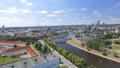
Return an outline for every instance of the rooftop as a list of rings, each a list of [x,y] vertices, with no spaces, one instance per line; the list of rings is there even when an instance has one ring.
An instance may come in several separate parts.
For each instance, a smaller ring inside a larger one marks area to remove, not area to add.
[[[14,52],[16,51],[27,50],[29,54],[33,57],[33,56],[37,56],[37,55],[32,49],[30,46],[23,46],[23,47],[11,48],[3,51],[3,54]]]
[[[48,66],[49,67],[50,66],[56,65],[59,64],[59,58],[51,54],[46,54],[47,55],[35,56],[36,57],[26,58],[26,59],[23,59],[18,61],[12,62],[11,63],[3,64],[3,65],[0,65],[0,68],[38,68],[38,67],[35,66],[43,65],[42,68],[45,68],[45,66]],[[39,68],[41,68],[40,66]],[[44,66],[44,67],[43,66]]]
[[[1,43],[13,44],[24,45],[26,45],[26,42],[16,41],[10,41],[4,40],[0,40],[0,44]]]

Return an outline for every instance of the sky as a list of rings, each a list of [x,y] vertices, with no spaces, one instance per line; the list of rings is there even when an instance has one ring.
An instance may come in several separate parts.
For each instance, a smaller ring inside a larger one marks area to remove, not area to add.
[[[48,26],[65,25],[75,25],[88,24],[97,23],[98,20],[100,20],[101,25],[103,22],[107,24],[120,24],[120,0],[0,0],[0,28],[3,24],[4,25],[7,27],[17,27],[34,26]]]

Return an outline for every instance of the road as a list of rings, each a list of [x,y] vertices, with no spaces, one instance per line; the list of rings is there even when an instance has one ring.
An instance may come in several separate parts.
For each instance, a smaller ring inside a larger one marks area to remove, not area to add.
[[[60,66],[67,66],[69,68],[79,68],[73,64],[63,56],[60,54],[58,52],[48,45],[47,46],[49,47],[53,54],[54,55],[60,58],[62,63],[61,62]],[[46,44],[43,40],[39,40],[40,43],[44,45]]]

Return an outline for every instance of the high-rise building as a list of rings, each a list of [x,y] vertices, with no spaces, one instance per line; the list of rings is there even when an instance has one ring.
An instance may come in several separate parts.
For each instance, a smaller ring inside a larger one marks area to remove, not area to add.
[[[105,24],[104,21],[102,27],[105,28]]]
[[[3,24],[2,28],[2,32],[5,32],[5,26]]]
[[[97,26],[99,27],[100,25],[100,21],[98,20]]]

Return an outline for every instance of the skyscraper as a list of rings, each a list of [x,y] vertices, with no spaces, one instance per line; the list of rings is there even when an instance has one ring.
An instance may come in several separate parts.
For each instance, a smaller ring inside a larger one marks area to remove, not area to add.
[[[2,28],[2,32],[5,32],[5,26],[3,24]]]
[[[102,27],[105,28],[105,24],[104,21]]]
[[[98,20],[97,26],[99,27],[100,25],[100,21]]]

